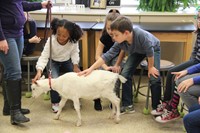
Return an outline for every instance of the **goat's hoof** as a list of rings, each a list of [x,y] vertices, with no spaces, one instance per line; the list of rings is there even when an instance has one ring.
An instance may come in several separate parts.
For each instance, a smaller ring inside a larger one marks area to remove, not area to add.
[[[119,124],[120,120],[120,118],[116,118],[115,121],[116,124]]]
[[[116,117],[114,115],[110,115],[109,118],[110,119],[114,119]]]
[[[54,119],[54,120],[58,120],[59,118],[59,116],[55,116]]]
[[[77,121],[76,126],[79,127],[81,126],[81,121]]]

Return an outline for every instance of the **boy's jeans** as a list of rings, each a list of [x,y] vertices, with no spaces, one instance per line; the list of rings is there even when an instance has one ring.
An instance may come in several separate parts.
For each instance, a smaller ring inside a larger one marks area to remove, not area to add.
[[[146,56],[147,55],[143,54],[134,53],[130,55],[129,55],[123,70],[122,71],[121,75],[123,75],[127,80],[127,82],[123,84],[122,85],[122,106],[126,106],[133,105],[133,98],[132,81],[132,77],[137,67],[140,63]],[[155,78],[152,76],[151,76],[149,81],[151,86],[152,100],[152,108],[154,109],[158,107],[156,106],[160,103],[161,95],[161,84],[160,77],[156,78]],[[159,69],[160,71],[160,51],[155,51],[154,54],[154,65],[158,71]]]

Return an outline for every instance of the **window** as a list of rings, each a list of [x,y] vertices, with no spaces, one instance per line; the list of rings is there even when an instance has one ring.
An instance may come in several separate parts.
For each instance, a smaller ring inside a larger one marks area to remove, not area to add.
[[[121,0],[121,6],[135,6],[139,5],[139,0]]]

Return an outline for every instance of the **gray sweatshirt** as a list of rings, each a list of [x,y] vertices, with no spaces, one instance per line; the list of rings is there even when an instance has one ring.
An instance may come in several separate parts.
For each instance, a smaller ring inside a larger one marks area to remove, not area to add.
[[[147,57],[152,57],[154,55],[154,51],[160,51],[160,42],[155,36],[148,32],[138,27],[137,27],[133,29],[133,39],[132,44],[127,44],[129,43],[125,41],[121,43],[117,43],[117,42],[111,47],[109,51],[102,55],[103,60],[106,62],[110,60],[118,54],[120,48],[129,54],[137,53],[140,54],[146,54]]]

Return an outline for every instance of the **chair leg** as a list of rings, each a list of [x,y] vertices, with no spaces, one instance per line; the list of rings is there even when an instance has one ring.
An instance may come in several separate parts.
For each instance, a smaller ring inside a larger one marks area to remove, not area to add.
[[[135,82],[134,77],[133,77],[132,81],[134,89],[134,93],[135,92],[137,91]]]
[[[163,93],[165,89],[165,71],[162,71],[162,83]]]
[[[26,92],[25,96],[26,98],[30,98],[32,95],[30,88],[30,63],[31,62],[27,61],[27,76],[28,74],[27,78],[28,82],[27,80],[28,84],[27,82],[28,86],[28,92]]]
[[[185,104],[182,102],[181,105],[180,112],[179,110],[181,118],[183,118],[185,114],[183,111],[184,109]]]
[[[147,115],[150,113],[149,106],[149,99],[150,95],[149,97],[150,93],[150,83],[148,83],[147,93],[146,98],[145,108],[144,108],[143,112],[146,116]]]

